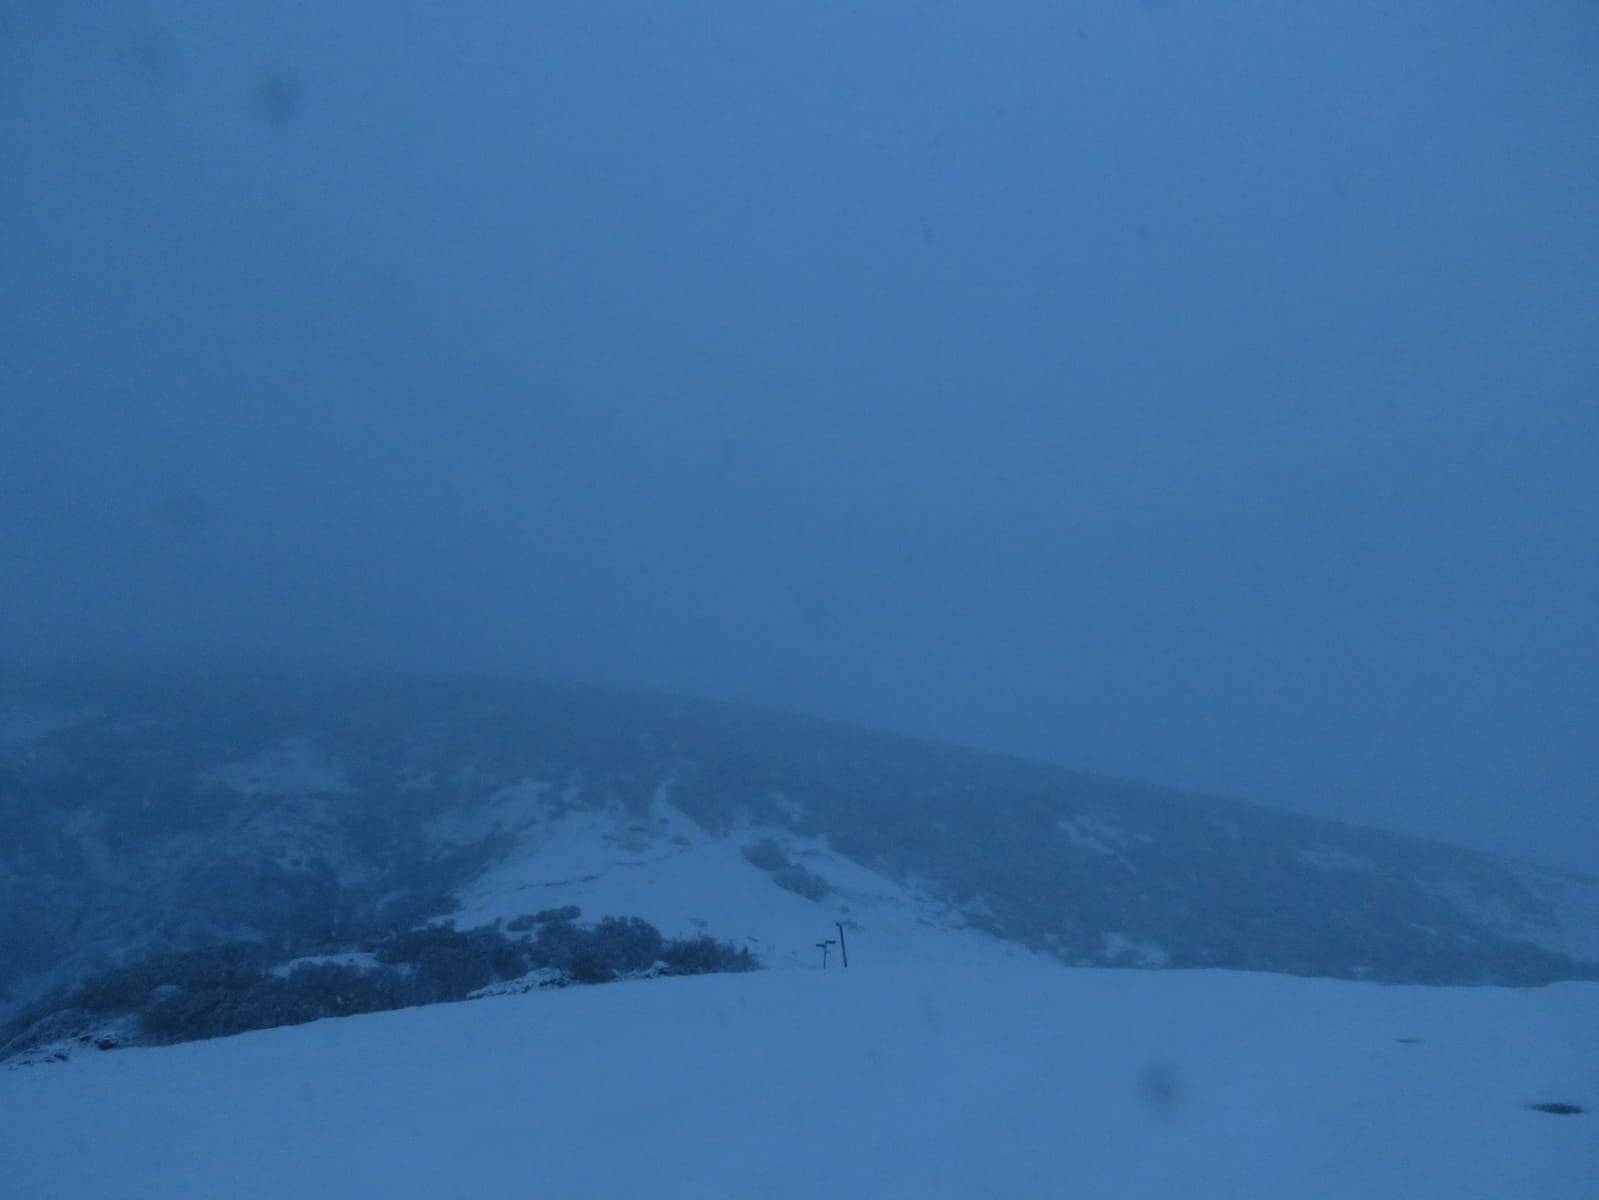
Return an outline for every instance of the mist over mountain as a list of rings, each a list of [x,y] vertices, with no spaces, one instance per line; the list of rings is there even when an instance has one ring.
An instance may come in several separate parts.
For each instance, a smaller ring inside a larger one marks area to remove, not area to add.
[[[1569,1],[1315,5],[923,0],[765,5],[708,2],[218,4],[211,0],[0,0],[0,653],[338,661],[391,669],[512,671],[755,703],[1009,751],[1599,872],[1599,564],[1594,463],[1599,455],[1599,8]]]

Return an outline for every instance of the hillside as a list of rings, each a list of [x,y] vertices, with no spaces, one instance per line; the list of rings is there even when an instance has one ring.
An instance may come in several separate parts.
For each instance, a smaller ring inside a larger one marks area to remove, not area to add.
[[[374,939],[447,917],[462,930],[573,904],[586,916],[643,918],[668,936],[724,938],[772,966],[809,965],[841,924],[861,962],[928,962],[957,944],[1005,962],[1037,955],[1072,965],[1223,968],[1423,984],[1530,984],[1599,977],[1599,884],[1582,877],[1373,830],[1320,822],[1242,802],[1175,792],[1037,763],[760,710],[552,683],[466,677],[310,680],[265,676],[99,675],[14,678],[0,694],[0,907],[17,916],[0,929],[0,973],[14,1005],[104,966],[220,943],[268,944],[285,958],[348,952]]]

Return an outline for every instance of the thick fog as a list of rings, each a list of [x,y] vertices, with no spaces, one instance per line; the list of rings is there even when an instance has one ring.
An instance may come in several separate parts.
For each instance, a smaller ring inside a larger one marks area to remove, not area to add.
[[[1599,869],[1599,8],[1572,0],[1381,3],[490,3],[130,3],[0,0],[0,650],[13,658],[263,659],[550,674],[779,705]]]

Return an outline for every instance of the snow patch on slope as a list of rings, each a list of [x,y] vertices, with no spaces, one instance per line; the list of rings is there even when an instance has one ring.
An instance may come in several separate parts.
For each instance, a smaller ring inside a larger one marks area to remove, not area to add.
[[[495,833],[525,834],[548,815],[550,803],[547,797],[553,787],[548,781],[526,780],[496,789],[485,799],[474,804],[453,807],[427,823],[424,828],[433,838],[458,843],[470,843]]]
[[[1058,820],[1055,826],[1073,845],[1096,854],[1104,855],[1132,872],[1137,873],[1139,869],[1119,850],[1135,841],[1148,842],[1152,840],[1146,835],[1129,833],[1101,820],[1080,816]]]
[[[1568,956],[1580,962],[1599,963],[1599,882],[1565,876],[1539,868],[1527,868],[1523,880],[1530,891],[1544,898],[1550,910],[1546,922],[1531,921],[1508,906],[1503,900],[1490,896],[1457,881],[1448,881],[1433,888],[1475,922],[1505,937]]]
[[[281,798],[323,794],[354,794],[343,764],[321,752],[309,738],[287,739],[274,748],[249,758],[220,764],[199,773],[199,781],[204,785],[222,786],[242,794]]]
[[[1109,932],[1104,935],[1102,943],[1102,953],[1105,961],[1119,965],[1150,967],[1167,967],[1170,962],[1170,954],[1157,943],[1131,938],[1119,932]]]
[[[615,916],[642,916],[669,937],[711,935],[750,949],[768,967],[819,967],[819,941],[839,936],[835,923],[843,923],[852,967],[905,963],[1012,962],[1035,959],[1031,951],[972,929],[932,898],[903,887],[833,851],[824,838],[801,838],[779,829],[750,826],[732,838],[711,835],[668,799],[663,787],[647,812],[572,810],[524,827],[520,845],[503,861],[458,893],[457,925],[464,928],[566,905],[579,905],[587,919]],[[757,840],[771,840],[829,886],[825,895],[813,900],[777,885],[772,874],[748,861],[741,849]]]

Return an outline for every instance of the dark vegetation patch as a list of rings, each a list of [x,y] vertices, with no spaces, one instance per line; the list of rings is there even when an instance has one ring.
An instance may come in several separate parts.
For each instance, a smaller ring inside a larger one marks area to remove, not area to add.
[[[461,930],[442,923],[388,935],[362,947],[376,965],[315,961],[283,964],[261,943],[233,943],[177,954],[159,955],[93,975],[30,1006],[0,1030],[0,1058],[13,1058],[59,1043],[172,1044],[342,1016],[460,1000],[492,984],[518,980],[538,970],[553,972],[553,985],[601,983],[642,974],[685,975],[754,970],[760,965],[750,951],[709,937],[666,939],[653,925],[638,918],[605,918],[590,927],[575,924],[579,910],[570,906],[526,918],[535,933],[514,936],[498,926]],[[96,1032],[110,1023],[135,1032],[111,1040]]]
[[[32,980],[57,981],[109,967],[112,953],[154,957],[238,942],[269,942],[279,957],[315,954],[405,929],[455,910],[454,892],[504,852],[511,839],[498,831],[466,843],[440,843],[425,827],[459,797],[406,791],[395,774],[363,778],[357,795],[285,797],[242,794],[208,781],[208,771],[220,763],[249,758],[294,729],[251,709],[208,716],[156,709],[162,718],[140,721],[93,715],[20,753],[0,753],[0,912],[0,1001],[27,998]]]
[[[506,928],[513,931],[524,931],[549,922],[576,921],[581,917],[581,908],[575,904],[543,910],[533,914],[523,914],[512,918],[506,922]]]
[[[1555,1115],[1578,1115],[1587,1112],[1584,1106],[1572,1103],[1555,1101],[1529,1104],[1530,1109],[1540,1112]]]
[[[742,852],[744,858],[759,869],[769,872],[775,872],[788,868],[794,865],[788,855],[774,839],[768,837],[760,839],[745,846]]]
[[[822,901],[832,890],[831,885],[802,865],[794,862],[776,841],[768,836],[743,847],[743,857],[754,866],[769,873],[777,885],[813,901]]]
[[[812,901],[821,901],[832,891],[831,885],[823,878],[798,865],[795,865],[773,874],[773,882],[782,887]]]

